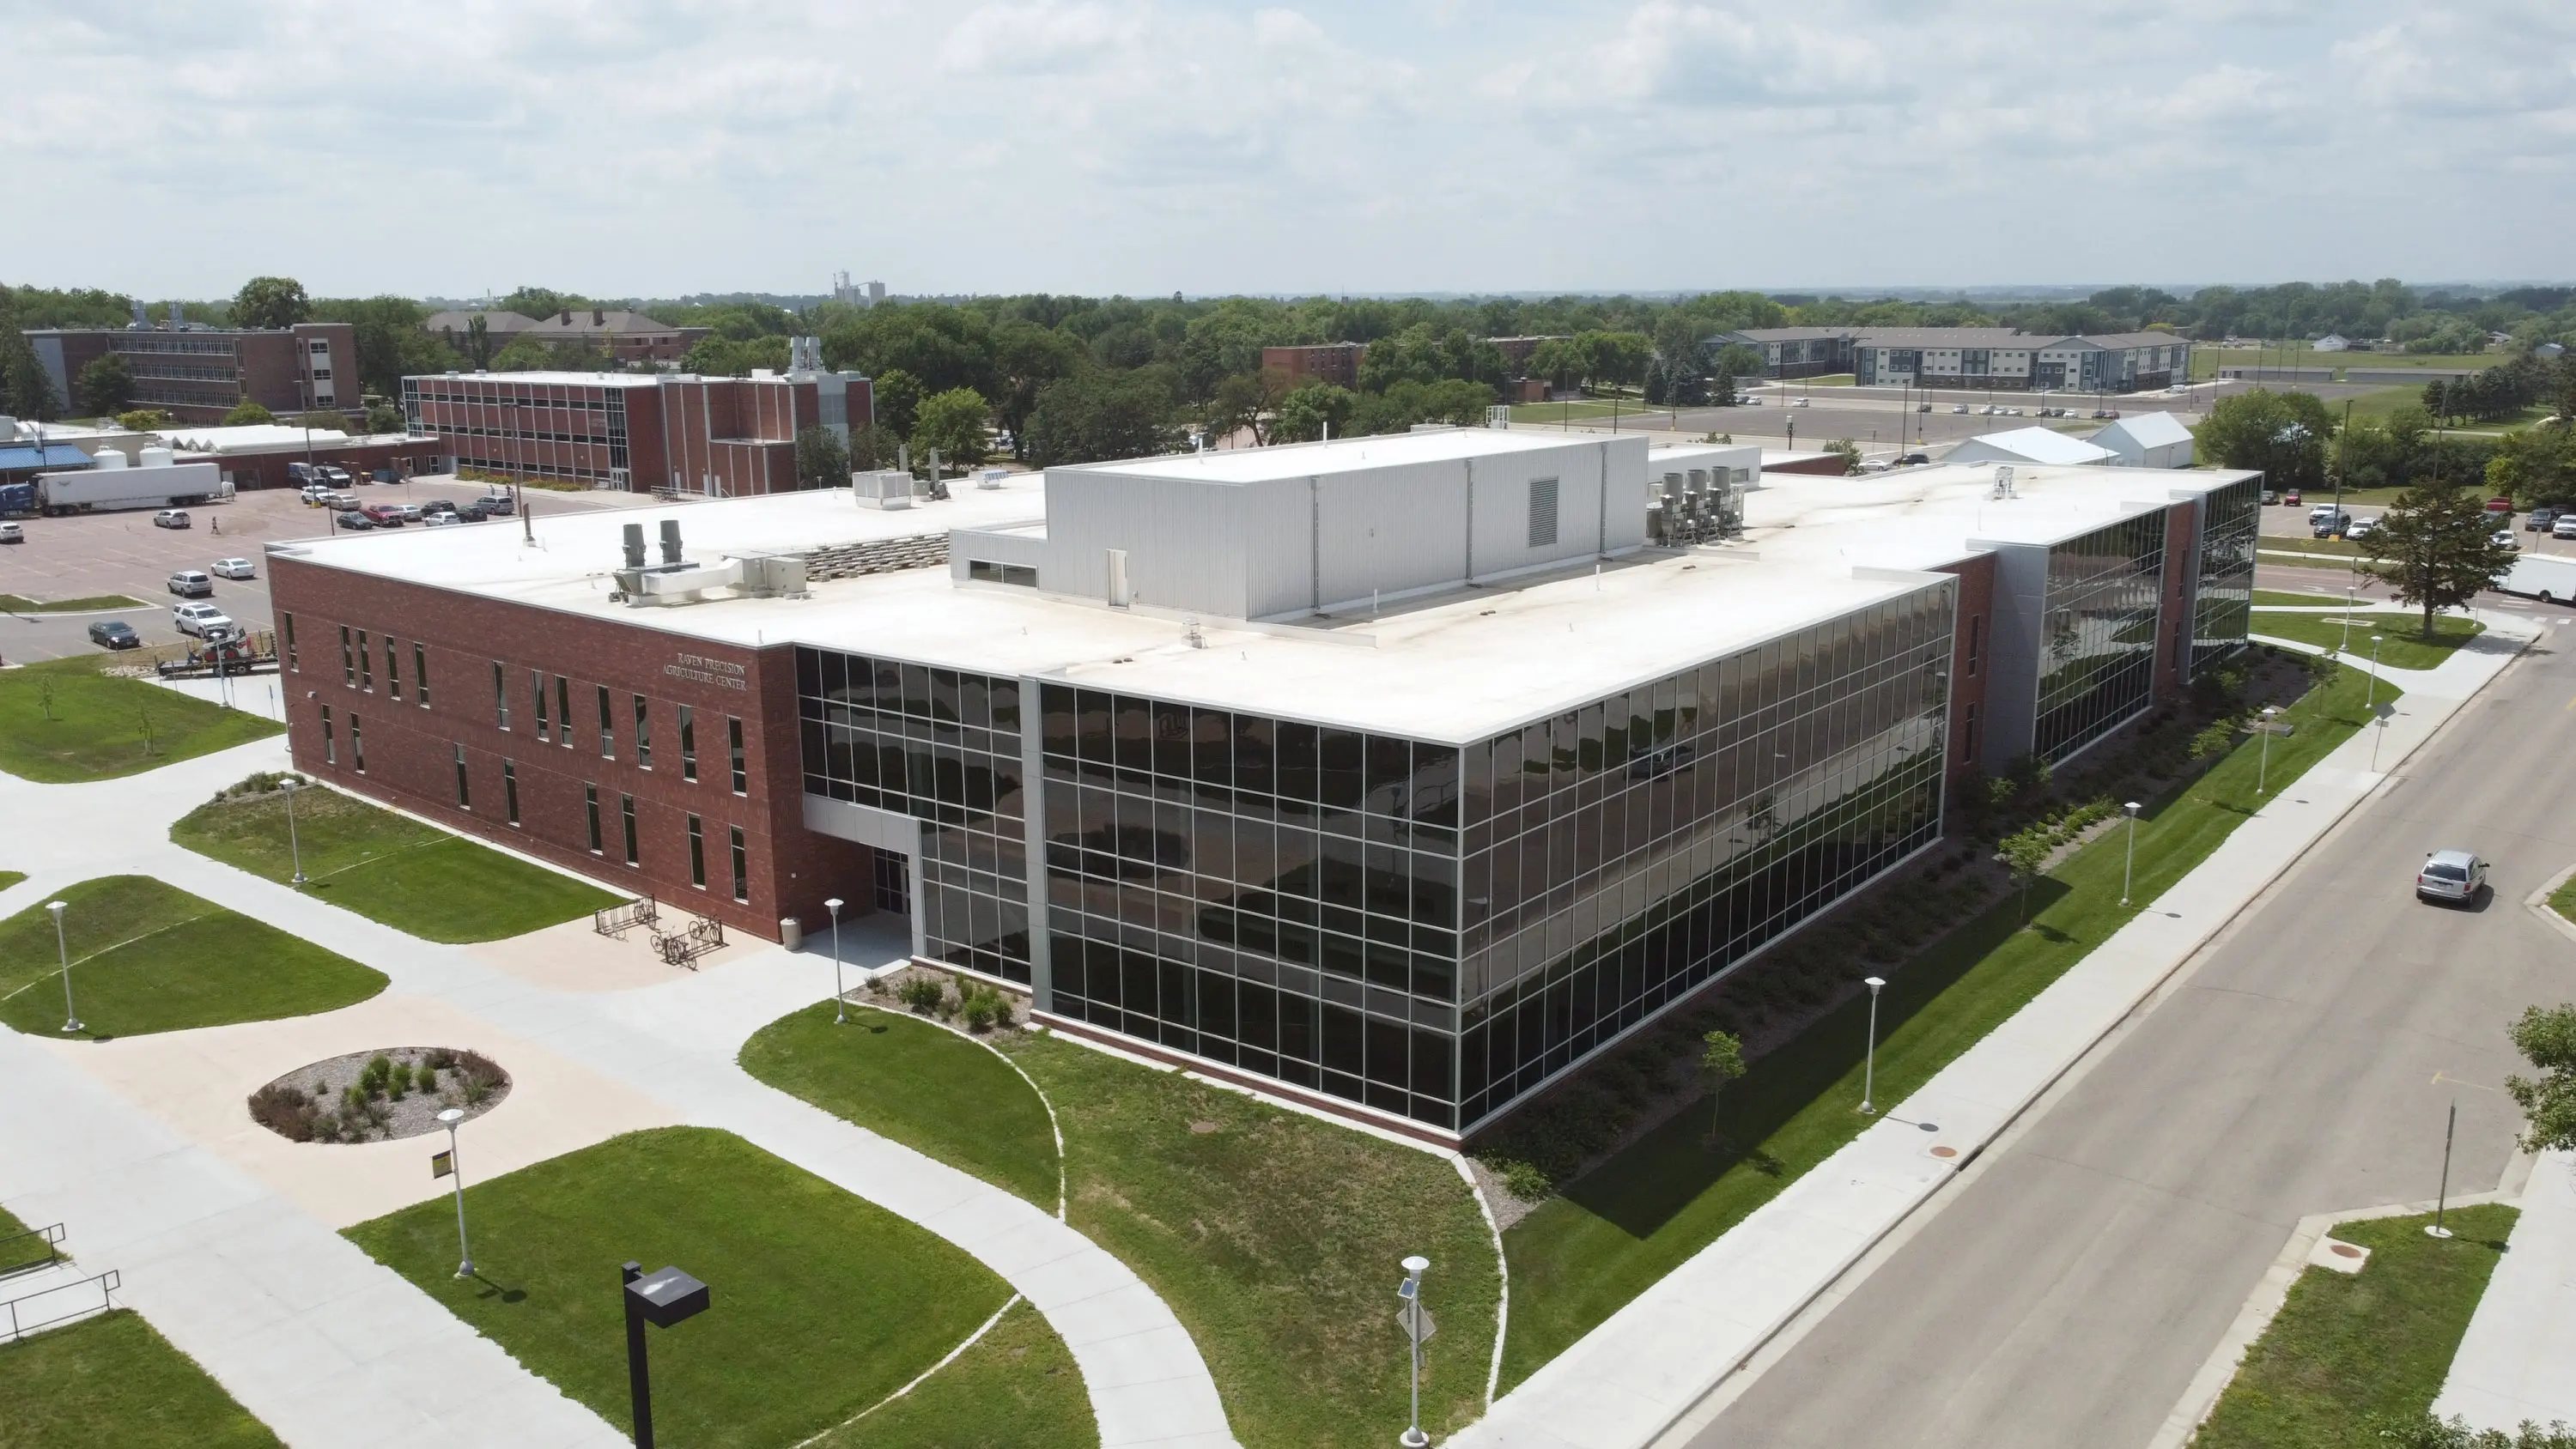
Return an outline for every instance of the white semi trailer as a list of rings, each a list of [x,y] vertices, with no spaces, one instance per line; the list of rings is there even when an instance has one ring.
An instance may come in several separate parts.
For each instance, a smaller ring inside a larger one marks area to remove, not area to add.
[[[41,473],[35,476],[36,510],[48,515],[109,511],[192,507],[231,500],[233,489],[216,463],[209,461],[176,462],[168,448],[143,448],[139,466],[125,467],[123,455],[112,449],[102,451],[93,468]]]

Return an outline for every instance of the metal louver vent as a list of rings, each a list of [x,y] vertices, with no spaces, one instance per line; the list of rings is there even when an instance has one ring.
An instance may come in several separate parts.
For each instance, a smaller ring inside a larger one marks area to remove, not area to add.
[[[1559,479],[1547,478],[1533,480],[1530,485],[1527,536],[1528,546],[1535,548],[1556,545],[1558,538],[1558,507]]]

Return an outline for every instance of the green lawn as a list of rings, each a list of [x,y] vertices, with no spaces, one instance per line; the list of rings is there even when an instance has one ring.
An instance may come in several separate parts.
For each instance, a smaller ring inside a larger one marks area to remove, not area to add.
[[[2252,602],[2257,609],[2272,607],[2309,607],[2342,606],[2346,601],[2343,593],[2310,593],[2257,589],[2252,592]]]
[[[2572,876],[2553,893],[2550,900],[2551,908],[2568,921],[2576,922],[2576,876]]]
[[[86,1036],[101,1039],[327,1012],[373,997],[388,983],[381,973],[291,935],[145,876],[109,876],[82,882],[64,890],[64,937],[72,963],[74,999]],[[65,1014],[55,925],[40,903],[0,922],[0,1023],[26,1034],[59,1036]]]
[[[1012,1307],[992,1331],[911,1393],[818,1440],[814,1449],[984,1449],[1089,1449],[1100,1442],[1080,1373],[1070,1353],[1037,1310],[1024,1301]]]
[[[2199,1449],[2336,1449],[2377,1441],[2371,1418],[2421,1419],[2438,1393],[2518,1213],[2506,1205],[2454,1209],[2445,1220],[2457,1236],[2445,1242],[2424,1235],[2430,1215],[2350,1223],[2333,1230],[2333,1237],[2371,1249],[2372,1255],[2357,1275],[2310,1266],[2295,1282],[2279,1314],[2248,1353],[2195,1442]]]
[[[24,872],[0,870],[0,890],[4,890],[23,882],[27,877]]]
[[[1707,1148],[1704,1115],[1686,1111],[1531,1213],[1504,1236],[1513,1286],[1503,1382],[1514,1385],[1856,1136],[1871,1119],[1858,1115],[1867,999],[1860,997],[1755,1063],[1723,1096],[1723,1152]],[[1881,1103],[1899,1102],[2038,994],[2135,914],[2120,907],[2124,840],[2116,831],[2073,855],[2030,891],[2031,925],[2023,927],[2019,897],[2007,898],[1893,974],[1881,1001],[1876,1090]],[[2152,801],[2137,830],[2135,900],[2149,902],[2207,857],[2256,804],[2257,742],[2247,740],[2190,785]],[[2283,713],[2299,729],[2273,744],[2268,774],[2276,792],[2363,724],[2364,677],[2348,669]],[[2398,696],[2383,682],[2382,700]]]
[[[1045,1106],[1024,1079],[994,1053],[939,1026],[898,1012],[851,1006],[847,1023],[835,1026],[833,1004],[825,1002],[777,1020],[744,1043],[739,1062],[754,1077],[1022,1197],[1051,1213],[1057,1208],[1061,1178],[1054,1134]]]
[[[1560,403],[1515,404],[1512,408],[1512,421],[1516,424],[1540,425],[1564,422],[1586,422],[1611,419],[1614,415],[1614,405],[1611,399],[1581,399]],[[1661,410],[1650,408],[1636,400],[1623,398],[1617,401],[1615,415],[1622,418],[1637,416],[1644,412]]]
[[[626,898],[327,788],[299,790],[294,806],[295,832],[311,895],[427,940],[456,944],[501,939],[583,917]],[[278,883],[290,882],[294,869],[284,794],[273,793],[209,802],[177,821],[170,830],[173,842]]]
[[[2350,557],[2308,552],[2302,549],[2278,549],[2266,546],[2258,549],[2258,563],[2336,571],[2347,574],[2353,569]]]
[[[2370,634],[2376,629],[2384,637],[2377,658],[2388,667],[2420,669],[2436,667],[2465,641],[2483,632],[2483,624],[2453,616],[2436,616],[2434,632],[2429,637],[2419,632],[2420,615],[2291,613],[2259,609],[2253,612],[2251,629],[2255,633],[2332,648],[2346,647],[2346,617],[2350,617],[2348,661],[2365,665],[2371,654]]]
[[[283,727],[252,714],[225,708],[136,679],[105,676],[98,671],[104,657],[80,657],[44,662],[0,673],[0,771],[43,783],[72,783],[126,775],[279,734]]]
[[[656,1433],[670,1444],[783,1448],[845,1423],[936,1364],[1010,1299],[1004,1281],[943,1239],[720,1130],[671,1128],[633,1133],[467,1187],[465,1204],[478,1275],[457,1280],[454,1206],[443,1196],[346,1230],[348,1237],[566,1393],[623,1430],[631,1429],[618,1264],[677,1265],[711,1286],[710,1309],[671,1330],[650,1329]],[[1041,1351],[953,1364],[965,1391],[953,1396],[979,1425]],[[956,1443],[946,1423],[930,1420],[916,1443]]]
[[[133,1312],[118,1311],[45,1332],[0,1348],[0,1449],[245,1449],[280,1445],[278,1438],[233,1400],[196,1362],[175,1348]]]
[[[0,612],[19,614],[130,610],[140,610],[153,607],[128,596],[116,594],[60,600],[42,601],[14,594],[0,593]]]

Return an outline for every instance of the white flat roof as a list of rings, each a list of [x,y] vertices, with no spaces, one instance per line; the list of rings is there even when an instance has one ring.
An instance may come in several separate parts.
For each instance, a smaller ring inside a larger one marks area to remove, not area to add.
[[[460,372],[407,375],[406,380],[434,380],[533,383],[560,385],[622,387],[648,387],[656,385],[665,378],[677,378],[679,374],[618,372],[613,373],[542,370],[524,371]]]
[[[1043,516],[1043,479],[1013,474],[1002,490],[957,489],[954,499],[887,513],[855,505],[845,489],[604,511],[536,513],[532,548],[512,518],[467,527],[346,535],[271,546],[303,560],[740,647],[799,643],[993,674],[1042,676],[1080,685],[1462,743],[1922,587],[1920,577],[1865,569],[1919,570],[1966,554],[1969,537],[2053,541],[2163,503],[2175,486],[2214,487],[2247,475],[2139,470],[2021,468],[2021,498],[1987,503],[1992,468],[1928,468],[1855,479],[1796,478],[1750,494],[1744,548],[1641,552],[1594,570],[1584,564],[1507,587],[1459,588],[1368,619],[1363,611],[1290,627],[1201,618],[1195,647],[1186,620],[994,584],[957,585],[945,567],[816,582],[808,599],[723,598],[692,605],[640,608],[609,602],[625,524],[638,522],[655,548],[662,518],[678,519],[690,562],[1035,522]],[[1419,456],[1446,433],[1388,439]]]
[[[1437,430],[1241,449],[1222,449],[1079,466],[1055,471],[1078,473],[1093,471],[1238,485],[1292,479],[1371,468],[1458,460],[1504,453],[1595,446],[1610,436],[1467,428],[1445,428]]]

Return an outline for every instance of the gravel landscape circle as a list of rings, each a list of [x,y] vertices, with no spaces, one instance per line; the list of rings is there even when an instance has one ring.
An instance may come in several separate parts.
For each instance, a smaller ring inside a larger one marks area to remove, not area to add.
[[[467,1122],[490,1111],[506,1099],[513,1085],[507,1072],[478,1052],[444,1047],[387,1047],[350,1052],[301,1067],[272,1080],[246,1101],[250,1115],[266,1128],[296,1142],[346,1143],[401,1140],[443,1130],[436,1115],[450,1107],[462,1111]]]

